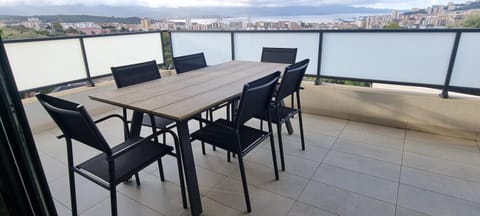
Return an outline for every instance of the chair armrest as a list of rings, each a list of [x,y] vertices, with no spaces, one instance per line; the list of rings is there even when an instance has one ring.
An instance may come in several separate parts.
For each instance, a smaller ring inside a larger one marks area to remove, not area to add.
[[[197,117],[195,117],[193,118],[201,122],[208,124],[217,126],[228,130],[234,133],[236,133],[235,129],[224,125],[220,124],[204,119]]]
[[[119,118],[122,122],[127,123],[127,121],[120,115],[116,114],[112,114],[107,116],[106,116],[94,121],[94,123],[99,123],[111,118],[115,117]]]
[[[112,154],[109,158],[109,160],[112,160],[132,150],[137,147],[137,145],[148,140],[150,140],[159,135],[163,133],[169,132],[174,133],[169,130],[160,130],[144,138],[140,139],[137,141],[122,149]]]

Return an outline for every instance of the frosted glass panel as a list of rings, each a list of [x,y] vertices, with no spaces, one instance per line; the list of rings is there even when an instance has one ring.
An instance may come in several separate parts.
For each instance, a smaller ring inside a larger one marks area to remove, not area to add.
[[[90,70],[91,76],[105,75],[111,73],[111,67],[132,64],[147,61],[156,60],[157,64],[163,63],[162,45],[160,33],[150,33],[146,34],[136,34],[116,36],[98,37],[93,38],[89,37],[84,39],[84,42]]]
[[[296,60],[299,61],[309,57],[310,63],[307,70],[307,74],[316,74],[317,72],[319,41],[319,33],[301,33],[297,32],[293,33],[250,33],[241,33],[235,33],[235,57],[237,60],[260,61],[263,46],[264,47],[293,48],[298,48]]]
[[[226,32],[216,33],[180,32],[171,32],[172,38],[173,55],[176,57],[195,53],[204,52],[206,60],[208,65],[213,65],[223,63],[232,60],[231,51],[231,34]]]
[[[7,54],[15,79],[17,86],[20,91],[50,85],[75,80],[86,78],[86,72],[82,56],[81,48],[79,39],[67,39],[65,40],[56,40],[46,41],[28,42],[6,43],[5,46]]]
[[[379,80],[404,82],[443,85],[447,71],[455,37],[455,33],[324,33],[322,56],[321,75],[354,78]]]
[[[463,87],[480,88],[480,63],[479,59],[480,53],[480,33],[462,33],[462,34],[452,75],[450,84],[453,86]]]

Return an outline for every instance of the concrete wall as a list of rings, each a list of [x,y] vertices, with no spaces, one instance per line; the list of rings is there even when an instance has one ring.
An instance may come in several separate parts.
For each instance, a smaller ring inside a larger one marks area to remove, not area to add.
[[[113,106],[91,100],[88,96],[96,92],[100,92],[108,89],[112,89],[116,88],[113,81],[108,81],[97,85],[98,86],[93,87],[82,87],[55,93],[50,94],[50,95],[62,98],[81,104],[83,104],[92,116],[113,110],[119,107]],[[39,133],[54,128],[56,126],[48,114],[41,105],[36,98],[31,98],[21,101],[23,102],[28,121],[33,133]]]
[[[433,133],[474,140],[479,139],[480,125],[480,99],[465,97],[452,97],[444,99],[435,94],[406,92],[402,91],[374,89],[370,88],[324,84],[316,87],[312,82],[305,82],[301,85],[306,89],[301,93],[302,101],[302,107],[304,112],[331,117],[364,122]]]
[[[301,91],[303,112],[337,118],[403,128],[474,140],[478,140],[480,129],[480,99],[474,98],[453,97],[448,99],[443,99],[434,94],[375,89],[368,88],[325,84],[316,87],[312,82],[305,82],[301,85],[306,89]],[[52,94],[85,105],[92,115],[96,115],[118,108],[91,100],[87,96],[93,93],[115,88],[113,81],[106,81],[94,87],[84,87]],[[28,119],[33,132],[37,133],[55,127],[49,116],[35,99],[26,99],[24,104]]]

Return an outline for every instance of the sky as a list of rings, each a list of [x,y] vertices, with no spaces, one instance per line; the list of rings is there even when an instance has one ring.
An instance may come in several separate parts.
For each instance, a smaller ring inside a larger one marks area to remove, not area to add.
[[[425,8],[432,5],[441,4],[446,4],[449,2],[461,3],[465,1],[443,0],[0,0],[0,6],[15,6],[19,5],[40,6],[47,6],[52,5],[56,6],[61,5],[75,5],[79,4],[89,6],[101,5],[118,6],[134,6],[157,7],[203,7],[226,6],[264,6],[268,7],[283,6],[319,6],[327,4],[347,5],[352,6],[377,8],[400,9]]]

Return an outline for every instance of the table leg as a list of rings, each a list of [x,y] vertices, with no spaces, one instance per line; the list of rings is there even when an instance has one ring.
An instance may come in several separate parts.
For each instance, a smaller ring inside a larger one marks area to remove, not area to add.
[[[130,137],[135,137],[140,135],[140,131],[141,131],[143,117],[144,113],[142,112],[134,111],[132,116],[130,132]]]
[[[188,121],[177,121],[177,127],[178,135],[180,142],[180,148],[182,160],[184,168],[185,177],[186,181],[189,200],[190,204],[191,214],[193,216],[200,215],[202,212],[202,208],[200,195],[197,178],[193,155],[191,145],[190,138],[189,134]]]

